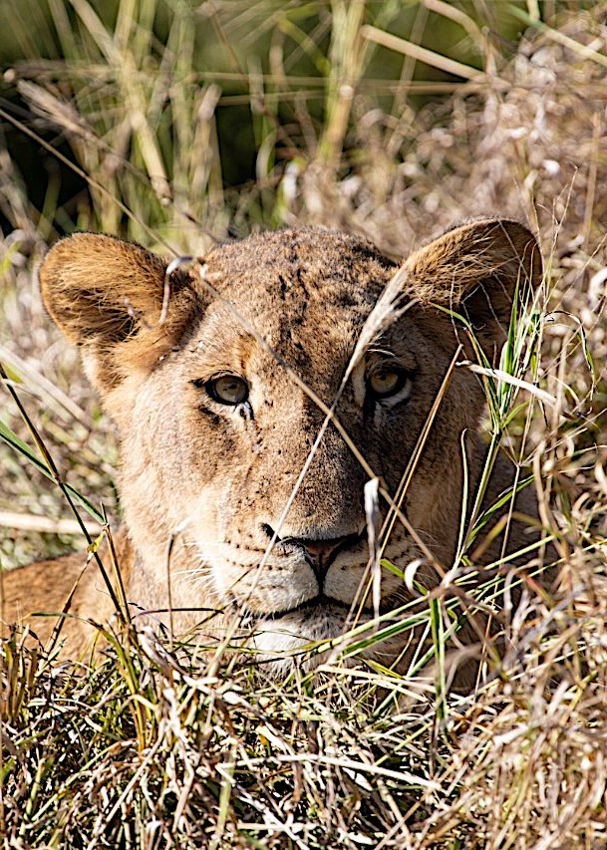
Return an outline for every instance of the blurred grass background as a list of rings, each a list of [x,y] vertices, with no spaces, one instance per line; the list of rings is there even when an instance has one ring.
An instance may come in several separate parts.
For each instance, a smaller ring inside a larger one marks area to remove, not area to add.
[[[562,596],[531,601],[511,626],[513,650],[488,689],[467,699],[450,697],[446,723],[436,723],[436,696],[408,681],[335,671],[324,684],[260,682],[251,690],[248,670],[232,670],[230,681],[193,683],[183,673],[184,660],[137,657],[129,664],[106,662],[95,671],[60,673],[13,648],[5,658],[2,716],[8,730],[0,768],[10,791],[0,797],[0,821],[13,846],[115,846],[309,847],[332,846],[499,848],[602,847],[606,842],[607,749],[605,731],[605,551],[607,494],[605,432],[607,153],[607,2],[484,0],[324,0],[319,2],[130,0],[11,0],[0,5],[0,287],[0,359],[66,479],[115,519],[120,515],[114,486],[115,438],[69,347],[48,320],[38,294],[36,269],[49,243],[74,229],[100,230],[132,238],[163,254],[201,254],[217,240],[236,239],[256,229],[312,222],[357,231],[396,257],[467,216],[494,213],[525,219],[539,235],[547,262],[546,288],[550,295],[536,380],[559,401],[556,407],[511,420],[503,445],[534,472],[545,509],[541,520],[559,535]],[[0,447],[0,565],[5,568],[84,545],[56,488],[17,453]],[[7,394],[2,395],[2,419],[26,440],[30,438]]]
[[[242,233],[252,224],[281,224],[287,211],[277,208],[277,194],[287,163],[315,160],[338,167],[341,174],[365,153],[355,129],[363,113],[390,133],[392,157],[412,147],[411,126],[421,106],[441,98],[494,60],[513,55],[525,26],[526,3],[468,3],[375,1],[287,3],[270,0],[188,3],[153,0],[97,3],[26,0],[18,4],[5,3],[0,11],[0,56],[6,69],[4,95],[16,106],[39,115],[36,130],[46,129],[46,140],[77,162],[113,196],[120,190],[122,200],[149,225],[182,244],[196,238],[196,222]],[[94,205],[87,196],[87,185],[15,128],[6,127],[6,142],[31,199],[46,218],[50,236],[77,224],[102,226],[141,238],[145,231],[126,218],[106,194],[92,189]],[[429,50],[429,63],[376,43],[382,32]],[[225,224],[226,205],[236,220]],[[59,131],[67,144],[47,130]]]

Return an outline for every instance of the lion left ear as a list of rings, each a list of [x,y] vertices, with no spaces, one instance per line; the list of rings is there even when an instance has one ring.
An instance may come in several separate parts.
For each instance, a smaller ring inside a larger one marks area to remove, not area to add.
[[[422,304],[444,306],[466,317],[484,343],[503,341],[509,325],[512,305],[516,291],[523,293],[529,288],[538,286],[542,276],[542,261],[537,240],[528,228],[516,221],[507,219],[482,219],[453,228],[410,256],[405,263],[411,295],[415,295]]]
[[[101,234],[83,232],[72,235],[56,243],[45,257],[39,272],[42,295],[52,318],[71,342],[79,343],[89,376],[102,393],[112,388],[133,370],[149,371],[179,340],[194,312],[201,309],[203,299],[201,289],[195,277],[179,269],[166,281],[167,262],[139,245]],[[161,322],[165,292],[168,296],[166,314]]]

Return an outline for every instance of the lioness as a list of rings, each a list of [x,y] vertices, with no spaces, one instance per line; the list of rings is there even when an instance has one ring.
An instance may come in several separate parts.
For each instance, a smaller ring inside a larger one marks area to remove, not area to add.
[[[182,634],[208,618],[208,609],[245,613],[253,624],[256,646],[272,654],[341,635],[356,597],[364,603],[363,620],[401,604],[406,595],[402,578],[387,569],[382,572],[378,595],[358,593],[370,559],[363,488],[373,473],[393,497],[459,344],[464,344],[460,359],[474,356],[466,326],[457,316],[466,316],[489,360],[495,362],[508,327],[514,290],[540,281],[541,263],[535,237],[517,221],[486,218],[455,227],[408,257],[401,266],[399,299],[389,305],[391,317],[370,340],[343,380],[365,322],[399,267],[366,241],[332,230],[304,227],[271,232],[216,247],[204,259],[203,271],[183,266],[166,276],[167,262],[138,245],[94,233],[78,233],[55,244],[39,269],[42,293],[50,314],[71,342],[79,344],[85,367],[119,433],[121,459],[120,488],[125,521],[116,537],[120,568],[131,610],[162,618]],[[469,430],[467,465],[472,495],[478,482],[486,449],[475,433],[485,404],[480,378],[463,367],[454,369],[401,508],[407,526],[397,521],[383,556],[402,569],[420,556],[448,569],[454,557],[462,507],[462,432]],[[32,611],[60,611],[85,561],[81,553],[29,565],[4,575],[4,615],[7,622]],[[92,564],[82,576],[63,630],[66,654],[81,652],[94,631],[86,620],[107,621],[114,608],[96,567]],[[485,501],[491,504],[513,478],[507,460],[501,458]],[[54,624],[52,617],[33,620],[34,631],[45,639]],[[524,527],[512,524],[509,546],[522,546]],[[521,493],[517,510],[533,514],[532,497]],[[336,398],[335,421],[325,422],[325,413]],[[388,660],[400,650],[398,641],[385,652]],[[364,469],[344,434],[366,462]]]

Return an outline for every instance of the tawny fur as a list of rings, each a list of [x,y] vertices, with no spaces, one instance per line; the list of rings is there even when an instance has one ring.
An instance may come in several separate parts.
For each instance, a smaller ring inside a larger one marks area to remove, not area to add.
[[[301,228],[260,235],[214,249],[204,260],[205,283],[196,271],[173,273],[166,293],[165,262],[139,246],[87,232],[62,240],[48,253],[40,272],[42,292],[51,315],[71,341],[80,344],[85,366],[119,432],[122,459],[120,489],[125,518],[119,537],[119,560],[128,599],[135,612],[168,609],[167,550],[172,540],[170,568],[174,628],[182,634],[205,618],[204,609],[247,610],[258,620],[259,647],[273,653],[339,634],[368,562],[362,490],[368,477],[334,426],[329,425],[280,529],[278,522],[325,417],[276,359],[277,354],[326,406],[332,403],[366,321],[399,266],[363,240],[319,228]],[[517,222],[489,218],[455,227],[406,259],[391,309],[392,319],[354,365],[337,407],[336,415],[372,469],[394,494],[459,340],[465,344],[464,356],[474,356],[463,326],[436,305],[467,315],[490,359],[495,358],[506,336],[514,288],[538,284],[542,268],[534,236]],[[462,487],[461,433],[467,428],[472,490],[482,469],[484,447],[475,435],[484,406],[483,390],[477,376],[457,368],[439,411],[404,505],[408,519],[426,548],[447,570],[454,556],[460,516]],[[60,612],[86,557],[81,554],[31,565],[4,575],[4,616],[7,623],[35,610]],[[81,652],[94,631],[87,621],[106,622],[114,609],[94,562],[83,574],[62,632],[66,655]],[[408,398],[369,402],[369,374],[395,364],[411,375]],[[209,382],[223,374],[240,376],[249,386],[249,399],[238,407],[222,405],[208,395]],[[384,555],[402,568],[422,553],[416,543],[398,523]],[[314,544],[348,538],[325,576],[322,599],[315,573]],[[386,571],[381,586],[382,607],[392,609],[406,597],[401,581]],[[500,458],[487,498],[488,504],[511,483],[513,470]],[[31,627],[44,640],[52,633],[54,618],[36,618]],[[515,549],[528,541],[523,525],[513,525],[509,546]],[[533,497],[523,492],[517,510],[534,515]],[[260,569],[271,533],[278,530],[279,541]],[[163,300],[168,296],[168,310],[160,323]],[[401,647],[386,650],[387,661]]]

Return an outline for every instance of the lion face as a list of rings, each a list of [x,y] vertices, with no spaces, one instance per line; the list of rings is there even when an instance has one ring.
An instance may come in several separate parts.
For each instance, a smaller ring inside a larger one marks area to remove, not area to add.
[[[167,574],[181,630],[199,622],[208,608],[235,613],[255,623],[256,645],[273,653],[340,636],[356,608],[366,618],[396,608],[406,597],[401,577],[383,569],[374,605],[369,586],[369,541],[364,485],[377,477],[388,494],[395,495],[459,342],[453,318],[430,303],[468,310],[489,353],[507,324],[512,290],[521,273],[531,276],[528,257],[535,243],[526,228],[511,222],[484,221],[453,230],[406,261],[406,281],[387,321],[352,360],[358,342],[379,299],[399,267],[365,242],[334,231],[306,228],[270,233],[212,250],[201,267],[165,278],[165,263],[137,246],[94,234],[78,234],[58,244],[48,255],[40,275],[47,307],[68,336],[81,344],[87,368],[119,430],[122,462],[121,489],[126,527],[136,554],[127,589],[130,600],[153,610],[167,608]],[[460,432],[476,428],[483,405],[482,387],[470,373],[455,369],[402,506],[410,527],[396,522],[382,556],[402,568],[429,551],[445,564],[453,554],[461,500]],[[380,502],[376,519],[378,533],[389,506]]]

